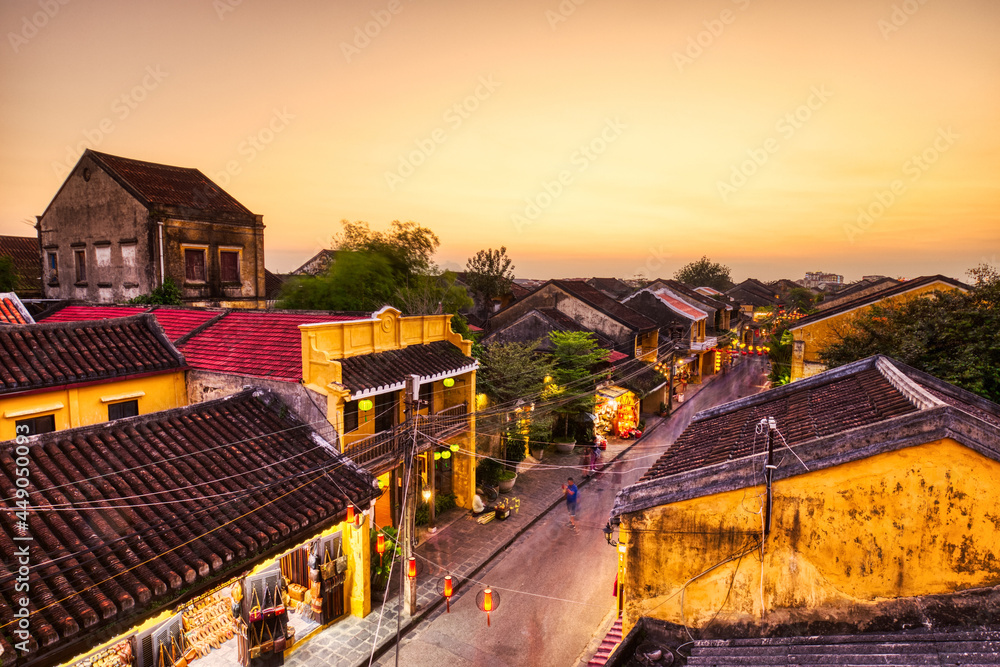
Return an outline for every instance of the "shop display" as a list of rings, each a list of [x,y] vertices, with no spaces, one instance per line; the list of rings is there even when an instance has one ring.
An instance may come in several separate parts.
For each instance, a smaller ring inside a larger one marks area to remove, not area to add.
[[[224,596],[210,595],[187,608],[182,613],[185,645],[187,645],[182,657],[186,658],[188,662],[207,655],[211,650],[220,648],[222,644],[233,638],[236,627],[232,612],[232,600]]]
[[[77,663],[74,667],[128,667],[132,664],[133,656],[131,638],[127,638]]]
[[[639,400],[633,392],[617,387],[608,387],[598,392],[596,399],[596,406],[595,433],[599,435],[613,435],[621,437],[624,433],[629,433],[638,426],[639,412]]]

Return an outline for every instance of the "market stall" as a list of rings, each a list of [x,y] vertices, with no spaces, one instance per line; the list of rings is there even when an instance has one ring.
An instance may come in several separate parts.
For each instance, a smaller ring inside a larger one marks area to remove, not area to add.
[[[639,399],[633,392],[618,386],[611,386],[600,389],[597,393],[595,408],[596,412],[595,431],[597,435],[612,435],[620,437],[630,433],[637,428],[639,420]]]

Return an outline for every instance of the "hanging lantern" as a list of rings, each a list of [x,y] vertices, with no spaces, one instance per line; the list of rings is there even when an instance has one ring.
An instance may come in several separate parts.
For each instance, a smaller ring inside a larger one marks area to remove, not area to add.
[[[355,517],[355,509],[352,503],[347,506],[347,512],[345,521],[348,523],[354,523]]]
[[[407,567],[407,577],[412,580],[416,579],[417,571],[416,558],[412,556],[408,558]]]
[[[377,536],[376,547],[376,551],[380,556],[384,554],[386,549],[385,540],[385,536],[383,532],[379,532]]]
[[[365,411],[370,411],[373,407],[373,402],[369,399],[366,399],[359,401],[358,406],[360,410]]]
[[[454,386],[455,382],[454,378],[445,378],[442,382],[443,386],[447,388],[450,388]]]
[[[451,455],[451,451],[444,451],[440,453],[440,458],[445,460],[450,459]]]
[[[363,522],[365,516],[363,512],[355,512],[354,525],[355,528],[360,528]]]
[[[435,451],[433,455],[434,460],[440,460],[442,457],[442,452],[438,451]]]
[[[486,613],[488,626],[490,626],[490,613],[494,611],[498,608],[500,601],[499,594],[495,592],[489,587],[487,587],[477,595],[477,606]]]
[[[460,445],[456,443],[449,445],[450,452],[457,453],[460,449]]]
[[[453,583],[451,575],[446,575],[444,578],[444,587],[443,594],[446,599],[446,612],[450,614],[450,599],[453,595]]]

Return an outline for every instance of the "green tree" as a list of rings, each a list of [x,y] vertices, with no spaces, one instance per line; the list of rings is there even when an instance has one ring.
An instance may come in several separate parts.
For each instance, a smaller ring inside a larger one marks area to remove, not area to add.
[[[554,347],[552,357],[555,367],[552,375],[556,385],[564,396],[554,411],[560,418],[564,437],[568,437],[570,424],[581,413],[593,412],[595,400],[593,391],[596,387],[599,378],[592,377],[600,364],[607,361],[610,352],[599,347],[594,334],[587,332],[566,332],[554,331],[549,333],[549,338]]]
[[[481,298],[481,313],[487,320],[492,312],[492,299],[501,297],[510,291],[514,277],[512,261],[506,254],[506,249],[503,245],[499,250],[490,249],[480,250],[472,257],[467,260],[466,269],[466,282],[471,290]]]
[[[154,288],[150,294],[140,295],[127,301],[128,304],[151,305],[182,305],[181,293],[179,288],[171,277],[166,277],[162,285]]]
[[[393,302],[398,289],[389,260],[379,253],[365,252],[342,252],[326,272],[318,276],[303,276],[290,279],[283,285],[278,304],[278,308],[316,310],[373,311]]]
[[[456,332],[463,333],[469,331],[460,312],[472,307],[473,302],[464,286],[456,284],[457,274],[451,271],[446,271],[438,275],[418,275],[413,277],[408,285],[398,288],[394,300],[405,314],[418,315],[445,313],[454,315],[452,322]]]
[[[790,290],[783,300],[784,306],[790,310],[795,309],[804,312],[810,311],[816,301],[815,297],[811,290],[801,287],[797,287]]]
[[[696,287],[707,286],[723,292],[733,287],[729,267],[721,264],[712,262],[706,255],[700,259],[683,266],[674,273],[674,280]]]
[[[820,359],[829,367],[836,367],[876,354],[884,354],[995,402],[1000,402],[1000,346],[996,334],[1000,326],[1000,277],[992,267],[981,266],[970,271],[975,283],[968,293],[952,290],[935,292],[910,299],[875,304],[850,320],[848,324],[835,331],[836,340],[820,351]]]
[[[0,292],[9,292],[14,291],[18,281],[18,277],[13,260],[10,256],[0,257]]]
[[[335,250],[374,253],[382,256],[388,261],[394,275],[401,284],[406,284],[410,278],[416,275],[425,275],[437,272],[433,256],[440,244],[438,237],[429,229],[411,221],[403,223],[397,220],[391,223],[388,230],[383,232],[371,230],[367,222],[342,220],[343,231],[334,237],[333,242]]]

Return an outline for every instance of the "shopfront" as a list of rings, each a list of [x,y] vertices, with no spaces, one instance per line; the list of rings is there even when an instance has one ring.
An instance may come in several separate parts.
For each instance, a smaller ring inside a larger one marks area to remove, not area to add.
[[[598,435],[624,437],[638,427],[640,405],[638,397],[631,391],[617,386],[611,386],[600,389],[597,393],[595,407],[596,412],[595,431]]]

